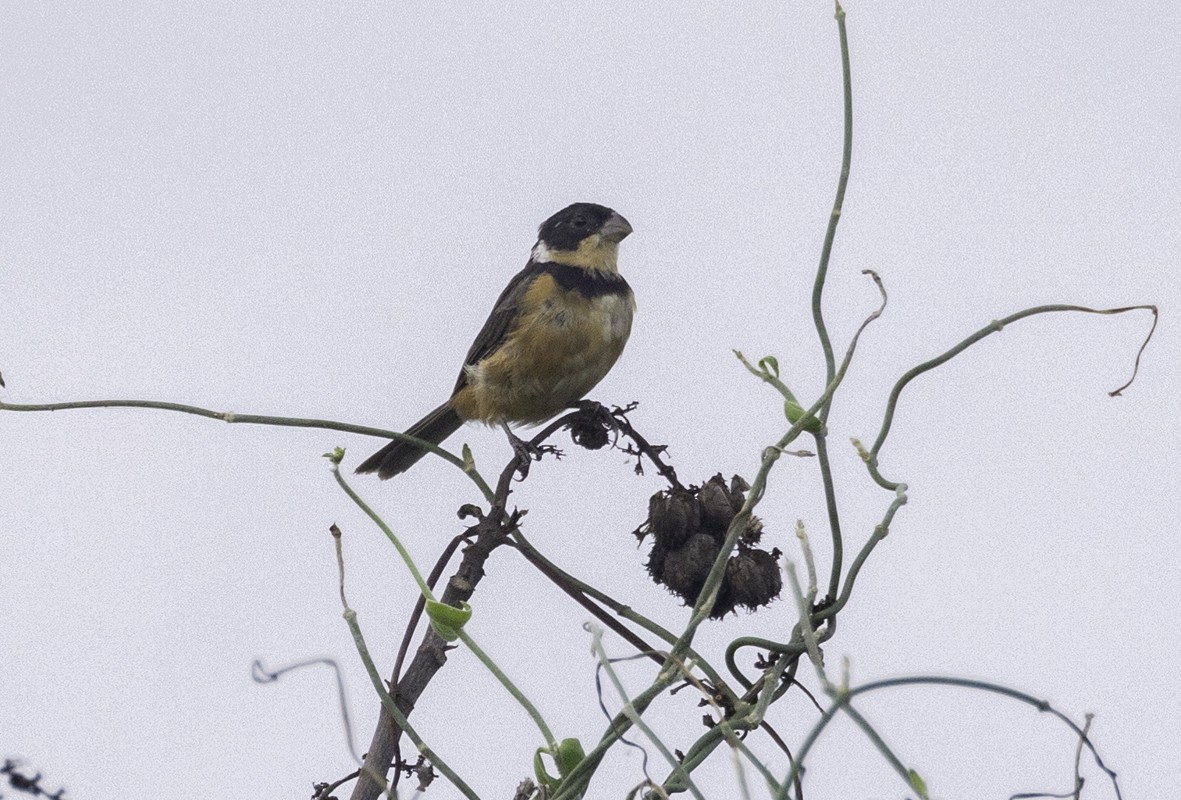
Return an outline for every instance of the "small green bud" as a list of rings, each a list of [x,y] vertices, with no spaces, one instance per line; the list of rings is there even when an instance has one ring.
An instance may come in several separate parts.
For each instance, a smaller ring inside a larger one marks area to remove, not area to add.
[[[907,771],[910,784],[922,800],[929,800],[928,790],[924,780],[921,777],[913,768]]]

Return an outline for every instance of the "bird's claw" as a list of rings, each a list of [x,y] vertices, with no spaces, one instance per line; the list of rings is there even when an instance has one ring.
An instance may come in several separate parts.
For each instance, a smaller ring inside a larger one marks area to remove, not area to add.
[[[514,453],[514,457],[516,464],[515,470],[519,476],[518,481],[527,478],[532,461],[541,461],[542,456],[552,454],[560,458],[562,454],[559,449],[551,445],[537,445],[516,436],[506,425],[504,428]]]
[[[509,438],[517,463],[517,471],[522,481],[528,476],[532,460],[540,460],[543,449],[510,433]]]

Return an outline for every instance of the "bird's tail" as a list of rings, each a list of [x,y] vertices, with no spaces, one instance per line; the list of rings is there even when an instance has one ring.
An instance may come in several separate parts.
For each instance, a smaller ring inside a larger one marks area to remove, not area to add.
[[[378,472],[379,477],[384,480],[405,471],[425,455],[428,451],[409,442],[395,439],[365,461],[356,469],[356,473],[365,473]],[[438,407],[405,431],[406,434],[438,445],[461,427],[462,421],[449,402]]]

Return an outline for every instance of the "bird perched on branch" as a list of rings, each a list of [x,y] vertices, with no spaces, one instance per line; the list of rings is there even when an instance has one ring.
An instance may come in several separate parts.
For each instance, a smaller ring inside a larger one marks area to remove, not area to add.
[[[451,397],[404,432],[409,435],[438,445],[468,420],[503,426],[516,450],[523,446],[508,427],[509,423],[535,424],[546,421],[584,397],[608,372],[621,354],[630,332],[635,305],[632,291],[617,269],[618,245],[633,229],[626,219],[608,207],[580,202],[560,210],[542,224],[528,264],[506,286],[468,352]],[[357,473],[377,472],[382,480],[404,472],[428,452],[409,442],[395,439],[358,466]]]

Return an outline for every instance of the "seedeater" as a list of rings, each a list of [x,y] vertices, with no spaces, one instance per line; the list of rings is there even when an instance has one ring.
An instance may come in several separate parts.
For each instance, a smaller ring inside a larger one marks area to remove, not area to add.
[[[536,424],[551,418],[582,398],[608,373],[619,357],[630,334],[635,306],[633,292],[617,268],[618,244],[633,231],[627,220],[612,209],[592,203],[575,203],[554,214],[540,226],[538,238],[526,267],[510,280],[469,350],[450,398],[407,430],[407,434],[439,445],[468,420],[502,426],[512,438],[509,423]],[[404,472],[428,452],[410,443],[396,440],[381,449],[356,468],[359,473],[377,472],[382,480]]]

